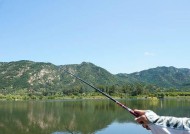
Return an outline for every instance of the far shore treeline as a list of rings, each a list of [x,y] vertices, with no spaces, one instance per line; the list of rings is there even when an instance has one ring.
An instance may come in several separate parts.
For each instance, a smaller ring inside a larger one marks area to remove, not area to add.
[[[23,61],[7,62],[0,62],[0,99],[7,100],[18,100],[41,99],[69,99],[74,98],[78,99],[89,98],[105,98],[90,87],[79,81],[75,78],[64,72],[64,70],[67,70],[92,84],[103,91],[116,98],[144,97],[146,98],[153,97],[161,98],[173,96],[190,96],[190,69],[185,68],[165,67],[158,67],[129,74],[122,73],[118,74],[112,74],[106,70],[91,63],[87,62],[82,62],[81,64],[63,65],[57,66],[53,64],[49,63],[37,62],[22,60]]]

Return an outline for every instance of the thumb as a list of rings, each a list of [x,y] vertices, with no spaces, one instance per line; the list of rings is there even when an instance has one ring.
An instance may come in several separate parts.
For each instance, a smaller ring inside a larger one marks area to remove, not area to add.
[[[145,110],[141,110],[135,109],[134,112],[140,116],[145,114]]]

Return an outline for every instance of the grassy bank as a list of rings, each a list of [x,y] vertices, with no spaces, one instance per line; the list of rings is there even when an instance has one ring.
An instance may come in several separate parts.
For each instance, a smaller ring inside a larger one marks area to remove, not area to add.
[[[67,95],[56,93],[58,94],[50,95],[45,95],[47,96],[40,94],[5,94],[7,95],[0,94],[0,100],[56,100],[73,99],[105,99],[106,97],[99,93],[95,92],[91,93],[86,93],[74,95],[73,94]],[[140,98],[151,99],[168,98],[190,98],[190,92],[158,92],[158,93],[134,96],[130,96],[126,94],[121,93],[119,94],[112,94],[109,96],[111,96],[115,99],[142,99]]]
[[[63,96],[57,95],[47,96],[31,95],[16,95],[10,94],[4,95],[0,94],[0,100],[16,100],[14,101],[21,100],[58,100],[73,99],[105,99],[106,97],[100,94],[92,95],[90,94],[84,95],[85,94],[81,95],[61,95]],[[122,99],[125,97],[121,96],[123,97],[119,96],[111,96],[115,99]],[[126,96],[125,98],[130,98]]]

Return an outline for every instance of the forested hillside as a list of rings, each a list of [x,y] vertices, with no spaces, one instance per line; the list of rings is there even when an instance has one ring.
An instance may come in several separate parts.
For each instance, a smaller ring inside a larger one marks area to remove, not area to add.
[[[115,75],[112,74],[106,70],[91,63],[87,62],[82,62],[81,64],[63,65],[57,66],[53,64],[49,63],[37,62],[29,61],[21,60],[23,61],[9,62],[0,62],[0,93],[4,95],[8,94],[31,95],[47,96],[56,94],[63,95],[77,95],[87,93],[95,93],[94,89],[91,88],[64,71],[66,70],[78,76],[111,95],[115,94],[120,96],[125,95],[130,95],[134,96],[144,94],[150,94],[156,91],[189,91],[190,83],[190,69],[170,67],[159,67],[141,71],[129,74],[122,73]]]
[[[180,88],[178,89],[190,87],[190,69],[184,68],[166,67],[158,67],[156,68],[149,69],[147,70],[143,70],[143,71],[130,74],[129,76],[131,79],[147,83],[156,85],[160,87],[175,88]]]

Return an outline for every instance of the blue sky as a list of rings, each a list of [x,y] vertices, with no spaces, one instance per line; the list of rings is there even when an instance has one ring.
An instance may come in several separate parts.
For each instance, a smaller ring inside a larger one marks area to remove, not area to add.
[[[180,68],[190,68],[190,15],[189,0],[130,0],[0,0],[0,62],[6,62],[22,60],[30,60],[38,62],[50,62],[56,65],[75,64],[79,64],[84,61],[93,63],[105,69],[114,74],[119,73],[130,73],[160,66],[172,66]]]

